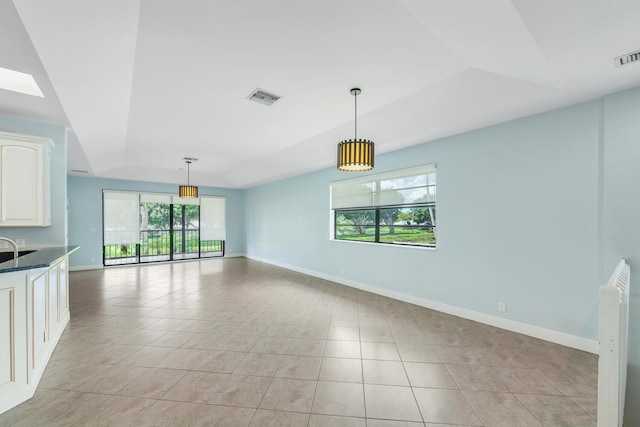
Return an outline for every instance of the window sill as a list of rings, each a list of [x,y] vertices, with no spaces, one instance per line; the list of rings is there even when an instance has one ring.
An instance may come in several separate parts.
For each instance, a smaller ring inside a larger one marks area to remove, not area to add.
[[[381,243],[361,241],[330,238],[329,240],[332,242],[348,243],[353,244],[374,246],[381,247],[394,247],[422,250],[433,251],[437,250],[437,244],[435,247],[414,245],[402,243]]]

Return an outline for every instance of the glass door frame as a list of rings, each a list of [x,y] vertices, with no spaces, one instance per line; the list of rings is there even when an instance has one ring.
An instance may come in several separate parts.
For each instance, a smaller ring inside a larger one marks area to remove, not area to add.
[[[219,252],[219,255],[209,255],[202,258],[202,252],[203,242],[200,238],[201,232],[200,222],[201,216],[201,208],[198,204],[198,228],[193,230],[187,229],[186,204],[175,204],[172,202],[164,205],[169,205],[169,247],[168,260],[164,254],[165,259],[143,259],[146,258],[153,258],[154,255],[141,255],[142,243],[118,245],[123,248],[126,247],[126,253],[132,255],[125,257],[107,257],[107,246],[115,246],[102,244],[103,266],[142,264],[157,262],[177,261],[224,257],[226,242],[225,240],[214,240],[205,242],[219,242],[219,251],[206,251],[207,254]],[[187,236],[189,231],[196,232],[197,242],[197,252],[187,252],[188,245]],[[174,207],[179,206],[182,217],[181,224],[181,229],[174,228]],[[176,232],[180,232],[181,242],[180,246],[181,252],[175,252],[176,240]],[[142,230],[139,222],[139,234],[147,233],[147,240],[150,231],[156,230]],[[139,205],[139,214],[140,214],[142,206],[142,201]],[[127,259],[126,263],[117,261]],[[183,257],[176,257],[176,254],[181,254]],[[193,254],[193,257],[187,257],[188,254]]]

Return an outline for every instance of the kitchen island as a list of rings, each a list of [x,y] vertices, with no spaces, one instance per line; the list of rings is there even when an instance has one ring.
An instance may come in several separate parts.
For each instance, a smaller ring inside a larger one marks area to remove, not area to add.
[[[69,305],[68,256],[79,248],[75,245],[40,249],[18,258],[17,267],[12,260],[0,263],[0,414],[33,396],[52,353],[70,319]]]

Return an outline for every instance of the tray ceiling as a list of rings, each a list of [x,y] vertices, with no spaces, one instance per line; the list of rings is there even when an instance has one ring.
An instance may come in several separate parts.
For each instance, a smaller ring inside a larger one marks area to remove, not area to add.
[[[353,0],[349,1],[231,0],[111,0],[105,3],[80,0],[8,0],[0,2],[0,66],[33,75],[45,96],[41,98],[0,89],[0,112],[69,126],[69,172],[83,170],[96,177],[179,183],[187,177],[182,159],[186,156],[200,159],[191,169],[191,181],[197,185],[243,188],[335,165],[336,143],[353,136],[353,99],[348,90],[356,86],[363,89],[358,99],[358,136],[375,141],[378,154],[587,100],[640,84],[640,63],[616,68],[612,58],[640,49],[640,1],[536,0],[455,0]],[[282,97],[272,107],[253,102],[247,98],[257,87]]]

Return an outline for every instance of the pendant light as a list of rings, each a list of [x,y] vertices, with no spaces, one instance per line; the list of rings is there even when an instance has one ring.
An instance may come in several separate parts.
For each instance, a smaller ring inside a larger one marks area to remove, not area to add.
[[[374,169],[374,143],[369,140],[357,139],[357,96],[361,93],[361,89],[357,88],[351,88],[350,93],[354,96],[355,112],[355,131],[353,140],[344,140],[338,144],[337,163],[337,167],[340,171],[351,172],[365,172]]]
[[[188,171],[188,181],[187,185],[179,185],[179,198],[198,198],[198,187],[190,185],[190,165],[192,161],[196,161],[199,159],[191,158],[184,158],[187,165]]]

